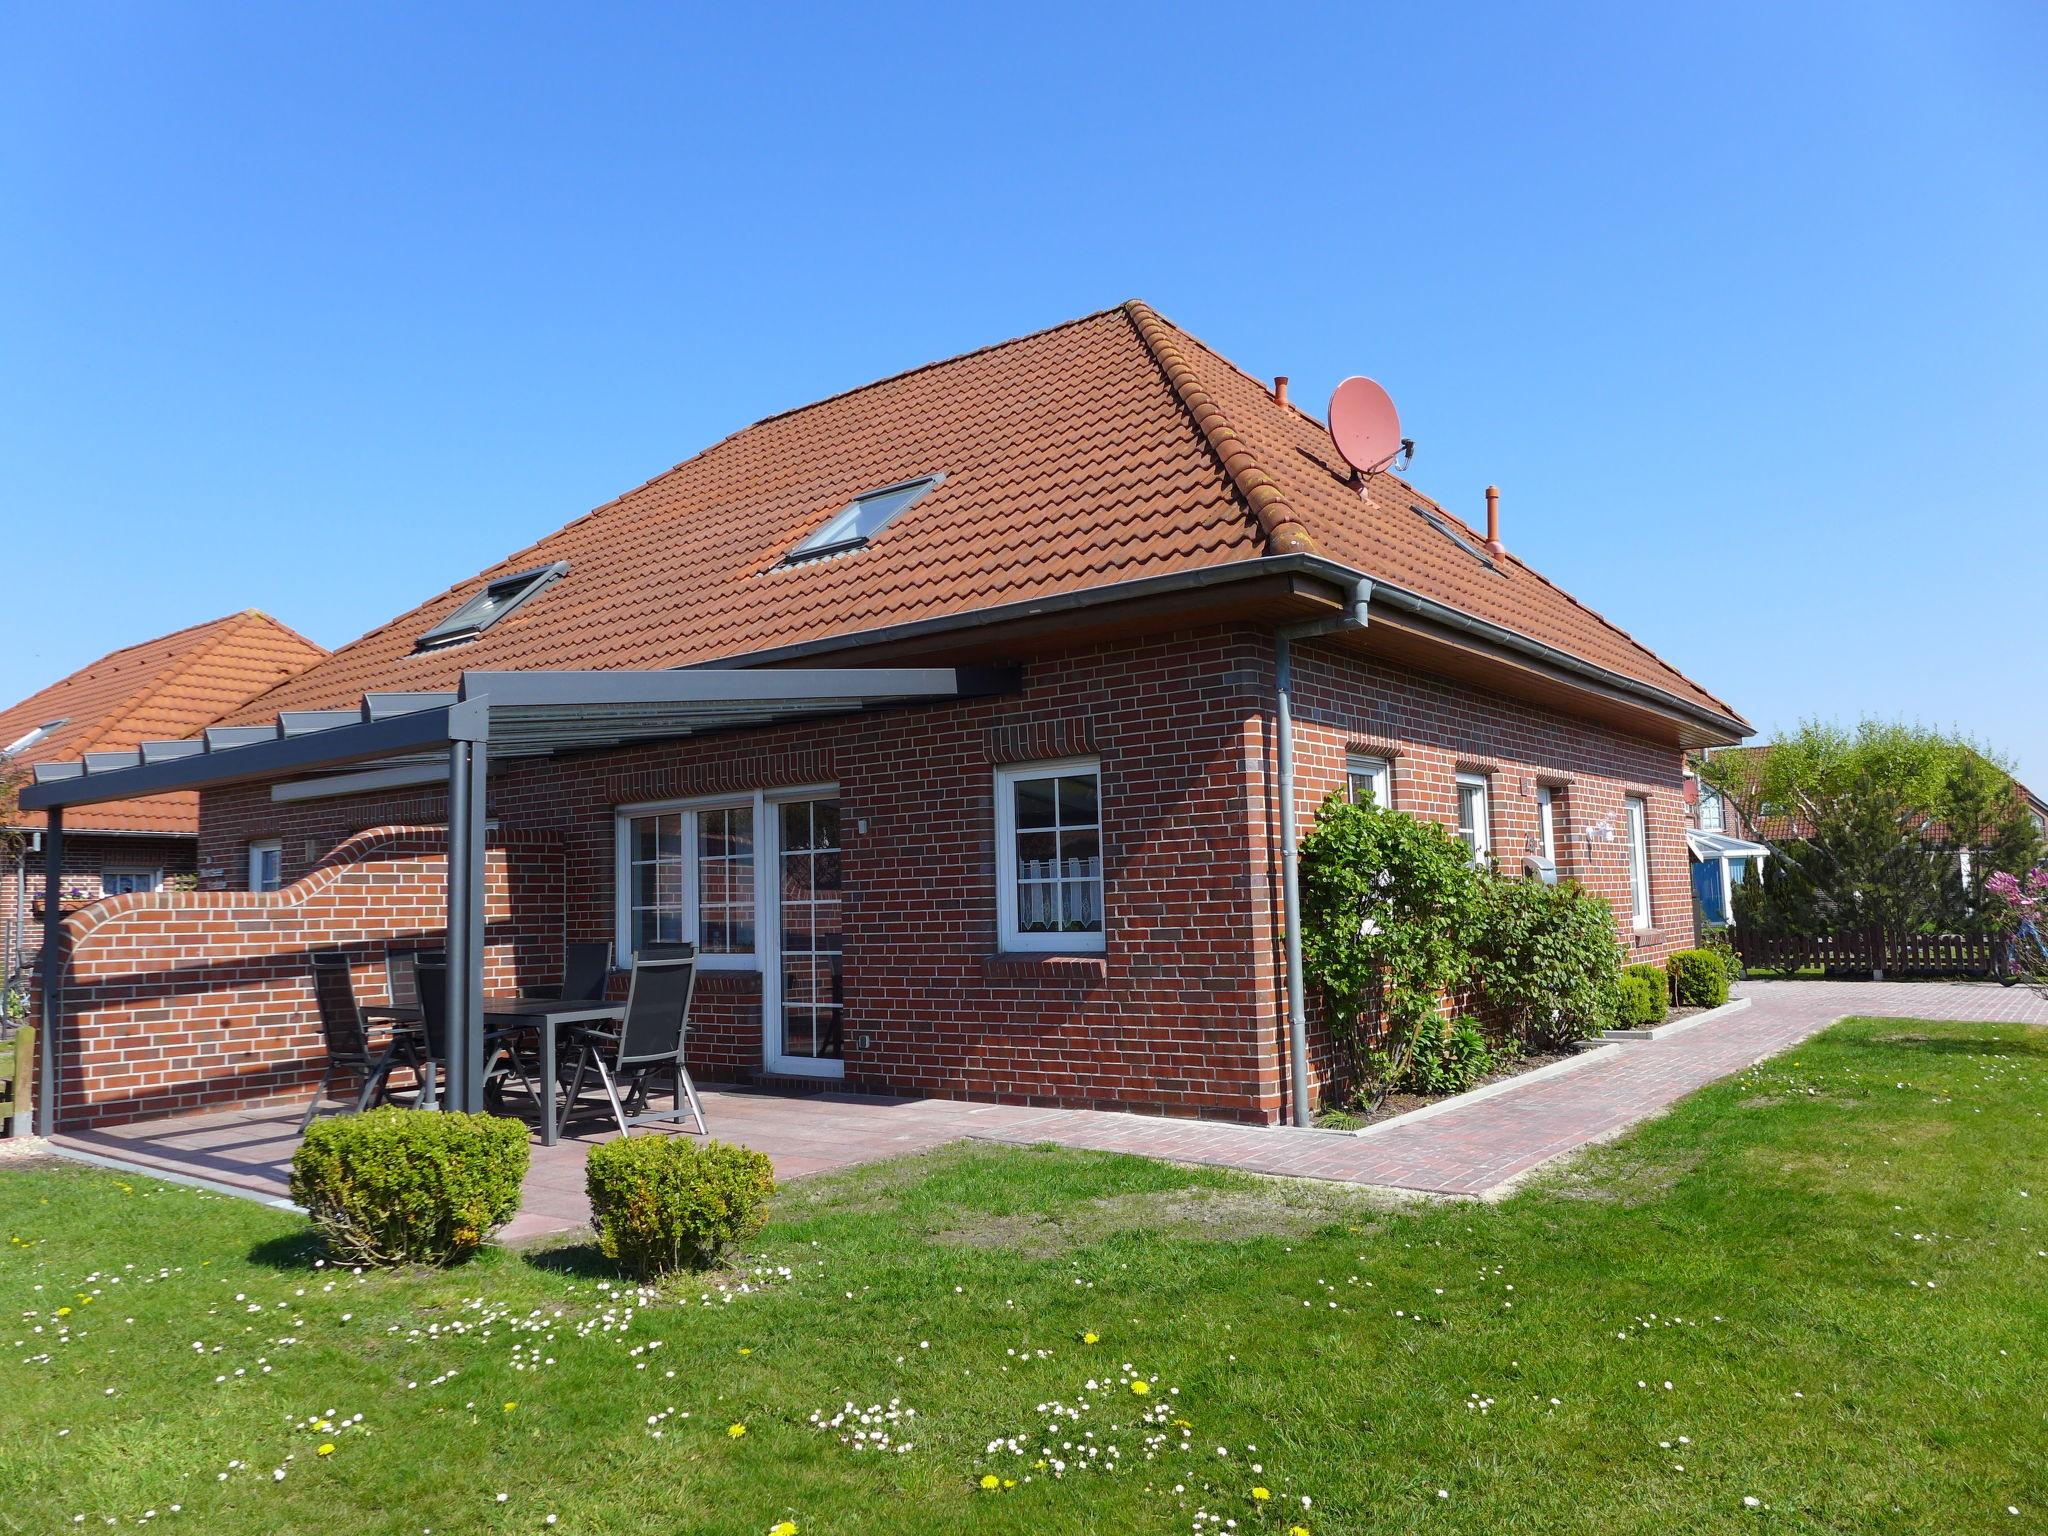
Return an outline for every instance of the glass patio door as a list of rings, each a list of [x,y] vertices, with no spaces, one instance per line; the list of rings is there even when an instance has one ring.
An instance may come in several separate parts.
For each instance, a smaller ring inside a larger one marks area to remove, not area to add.
[[[776,941],[767,1006],[765,1053],[772,1070],[827,1076],[842,1075],[842,883],[838,801],[830,796],[779,801],[771,809],[776,841],[774,875],[768,887],[775,909],[768,927]]]

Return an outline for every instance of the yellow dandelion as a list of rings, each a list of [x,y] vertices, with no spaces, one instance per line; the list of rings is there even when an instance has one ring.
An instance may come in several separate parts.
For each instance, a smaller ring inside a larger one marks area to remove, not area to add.
[[[1307,1527],[1298,1525],[1290,1527],[1289,1536],[1311,1536]]]
[[[798,1536],[799,1528],[795,1522],[787,1520],[783,1520],[769,1528],[768,1536]]]
[[[517,1406],[516,1401],[506,1401],[503,1405],[503,1411],[509,1413],[515,1410]]]
[[[743,1346],[738,1348],[738,1354],[742,1356],[749,1356],[753,1351],[751,1347]]]
[[[334,1453],[336,1447],[331,1443],[324,1443],[317,1449],[316,1455],[323,1457],[328,1456]]]
[[[1082,1342],[1088,1345],[1093,1345],[1099,1342],[1099,1335],[1092,1331],[1083,1333]]]
[[[728,1437],[736,1440],[743,1437],[747,1434],[747,1426],[743,1423],[735,1423],[729,1426],[727,1431]]]
[[[1015,1479],[1004,1479],[1002,1485],[1005,1488],[1013,1488],[1017,1486]]]
[[[1001,1481],[995,1474],[985,1474],[980,1481],[980,1487],[986,1491],[996,1491],[1001,1485]]]
[[[1142,1396],[1148,1394],[1150,1390],[1149,1384],[1141,1378],[1130,1382],[1130,1391],[1134,1394]]]
[[[1262,1486],[1256,1486],[1251,1490],[1251,1495],[1254,1500],[1263,1502],[1271,1498],[1270,1490]]]
[[[56,1309],[55,1315],[61,1317],[70,1315],[72,1309],[68,1306],[61,1306]]]

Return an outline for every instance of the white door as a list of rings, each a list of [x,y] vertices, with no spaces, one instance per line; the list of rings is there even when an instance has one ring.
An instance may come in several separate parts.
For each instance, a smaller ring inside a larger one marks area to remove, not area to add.
[[[833,1077],[843,1076],[842,884],[839,809],[835,794],[771,800],[767,820],[772,873],[764,883],[769,908],[762,929],[771,952],[764,959],[764,1058],[771,1071]]]

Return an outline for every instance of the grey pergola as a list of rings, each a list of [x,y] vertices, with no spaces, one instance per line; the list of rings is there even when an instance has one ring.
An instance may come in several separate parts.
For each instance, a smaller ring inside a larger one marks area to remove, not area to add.
[[[210,727],[197,738],[147,742],[128,751],[89,753],[80,761],[38,764],[18,803],[46,814],[45,869],[61,870],[66,807],[238,784],[309,778],[332,794],[373,788],[382,773],[436,777],[444,760],[448,789],[448,893],[446,938],[449,967],[450,1053],[446,1105],[474,1111],[481,1107],[483,1049],[484,868],[487,776],[490,762],[585,751],[746,727],[993,694],[1017,686],[1011,669],[704,669],[672,671],[467,671],[454,692],[368,694],[356,709],[284,712],[270,725]],[[55,1130],[62,975],[59,947],[60,904],[46,895],[37,1127],[44,1136]]]

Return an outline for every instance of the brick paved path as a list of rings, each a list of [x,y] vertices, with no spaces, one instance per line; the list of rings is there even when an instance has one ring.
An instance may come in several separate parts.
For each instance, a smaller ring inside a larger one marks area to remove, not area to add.
[[[1686,1094],[1797,1043],[1847,1015],[2048,1024],[2048,1000],[2027,989],[1963,983],[1753,982],[1736,989],[1752,999],[1752,1007],[1657,1041],[1616,1045],[1562,1074],[1510,1086],[1504,1093],[1419,1120],[1396,1122],[1370,1134],[1234,1126],[1085,1111],[1048,1111],[1030,1119],[969,1132],[984,1139],[1117,1151],[1279,1175],[1337,1180],[1444,1194],[1483,1195],[1496,1192],[1551,1159],[1614,1134],[1661,1111]]]
[[[1367,1134],[1241,1126],[1110,1113],[848,1095],[802,1098],[711,1090],[704,1094],[714,1134],[767,1152],[784,1179],[928,1149],[965,1137],[1020,1145],[1052,1143],[1285,1175],[1462,1195],[1491,1194],[1552,1158],[1605,1137],[1660,1111],[1685,1094],[1794,1044],[1848,1014],[2048,1023],[2048,1001],[2026,990],[1977,985],[1764,982],[1744,986],[1752,1007],[1657,1041],[1619,1045],[1596,1052],[1559,1075],[1513,1082],[1491,1098],[1388,1124]],[[297,1109],[265,1108],[143,1123],[57,1137],[58,1147],[282,1199],[296,1135]],[[534,1147],[520,1215],[504,1235],[516,1239],[587,1226],[582,1167],[592,1141],[576,1136],[553,1148]]]

